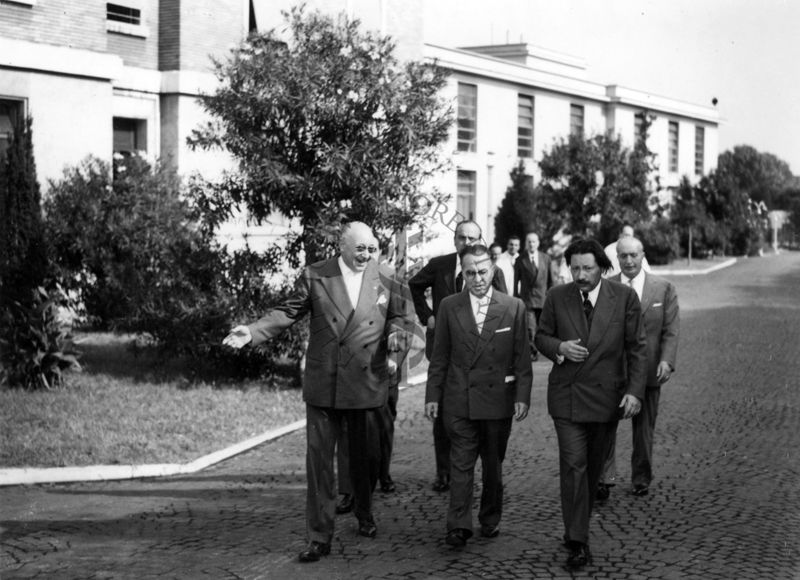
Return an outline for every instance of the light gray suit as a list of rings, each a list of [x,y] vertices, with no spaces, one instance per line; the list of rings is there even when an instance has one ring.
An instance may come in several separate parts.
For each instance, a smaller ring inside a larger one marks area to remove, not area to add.
[[[652,469],[653,439],[661,388],[657,376],[657,369],[660,362],[665,361],[675,371],[679,331],[679,308],[677,294],[674,286],[671,282],[651,274],[645,273],[641,304],[647,344],[647,375],[646,390],[641,412],[632,418],[633,448],[631,459],[631,481],[633,485],[649,486],[653,478]],[[616,431],[612,439],[601,482],[610,483],[616,475],[615,446]],[[615,275],[611,280],[622,282],[622,275]]]

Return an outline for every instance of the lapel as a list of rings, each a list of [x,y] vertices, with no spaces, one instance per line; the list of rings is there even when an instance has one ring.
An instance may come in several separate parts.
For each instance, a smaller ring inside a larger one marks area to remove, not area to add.
[[[580,289],[574,282],[571,281],[572,291],[567,292],[565,299],[566,301],[566,310],[569,314],[571,320],[581,339],[581,344],[586,345],[589,339],[589,327],[583,309],[583,301]]]
[[[498,327],[503,317],[504,312],[497,299],[497,290],[493,290],[490,302],[479,339],[475,347],[473,359],[472,363],[477,359],[491,339]],[[474,325],[473,334],[477,335],[477,325],[474,320],[474,315],[473,320]]]
[[[535,263],[531,259],[529,254],[527,251],[523,257],[524,263],[531,273],[534,280],[535,281],[538,275],[538,269]]]
[[[456,293],[455,274],[455,270],[458,257],[457,253],[454,253],[445,257],[448,259],[443,260],[444,267],[443,276],[448,296]]]
[[[603,337],[608,329],[609,323],[615,311],[618,298],[618,293],[614,291],[612,285],[605,280],[601,280],[599,295],[593,313],[592,323],[587,346],[590,352],[595,351],[601,342]]]
[[[324,263],[319,272],[320,282],[328,296],[330,301],[339,312],[339,316],[337,326],[339,333],[341,333],[350,315],[351,305],[338,263],[338,258],[333,258]]]
[[[457,304],[455,311],[458,323],[461,329],[463,336],[463,342],[466,343],[468,350],[474,354],[480,337],[477,332],[476,322],[474,317],[468,292],[462,292],[458,294]]]
[[[371,314],[373,306],[377,304],[379,292],[383,289],[380,283],[379,269],[377,264],[374,260],[370,260],[363,274],[358,303],[356,306],[352,317],[350,317],[345,329],[345,334],[348,334],[351,329],[357,328],[364,318]]]
[[[655,286],[652,282],[648,274],[645,273],[644,283],[642,292],[641,307],[642,315],[652,305],[655,299],[656,290]]]

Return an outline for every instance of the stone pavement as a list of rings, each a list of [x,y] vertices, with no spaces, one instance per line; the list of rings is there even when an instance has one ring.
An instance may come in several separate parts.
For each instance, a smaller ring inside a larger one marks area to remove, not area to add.
[[[433,456],[429,423],[422,417],[423,389],[417,386],[401,392],[393,476],[399,487],[395,494],[376,494],[377,539],[358,538],[353,516],[338,516],[332,554],[317,564],[297,564],[296,555],[304,546],[304,432],[294,433],[190,476],[135,481],[25,486],[0,488],[0,578],[99,578],[321,579],[368,578],[401,579],[445,578],[800,579],[800,262],[800,253],[784,253],[745,261],[707,276],[675,277],[682,308],[682,332],[677,373],[663,389],[655,446],[656,478],[650,496],[635,499],[624,484],[614,487],[609,501],[596,509],[590,530],[594,564],[577,574],[564,571],[555,435],[545,411],[545,382],[550,363],[536,362],[532,412],[525,421],[514,425],[505,466],[506,510],[498,539],[474,539],[461,551],[443,543],[447,495],[432,492]],[[629,475],[630,426],[621,425],[617,462],[622,481]]]

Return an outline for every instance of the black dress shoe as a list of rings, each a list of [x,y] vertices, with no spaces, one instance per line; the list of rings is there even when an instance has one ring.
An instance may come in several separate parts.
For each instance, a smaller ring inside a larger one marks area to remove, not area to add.
[[[633,495],[639,497],[648,495],[649,491],[649,486],[642,484],[636,484],[632,492]]]
[[[330,543],[324,543],[315,541],[311,541],[306,550],[300,552],[298,558],[300,562],[314,562],[319,561],[322,556],[326,556],[330,554]]]
[[[458,547],[462,547],[466,545],[468,538],[472,535],[469,530],[458,528],[449,531],[448,532],[445,539],[445,543],[451,546]]]
[[[610,495],[610,486],[604,483],[598,483],[598,487],[596,493],[596,499],[600,501],[604,501],[608,499]]]
[[[432,487],[433,490],[437,492],[444,492],[450,490],[449,480],[444,477],[437,477]]]
[[[482,537],[489,538],[496,538],[499,534],[499,525],[493,525],[495,526],[487,525],[481,525],[481,529],[480,532]]]
[[[354,504],[354,498],[352,494],[343,494],[340,500],[337,504],[335,508],[336,514],[343,514],[351,512],[353,508]]]
[[[380,488],[381,492],[386,493],[392,493],[396,491],[396,487],[395,484],[391,478],[381,481]]]
[[[588,564],[591,564],[592,558],[588,545],[580,542],[572,541],[569,546],[570,550],[570,554],[566,562],[566,566],[571,569],[580,568]]]
[[[365,537],[371,538],[375,538],[377,534],[377,527],[374,521],[368,520],[360,520],[358,526],[358,534]]]

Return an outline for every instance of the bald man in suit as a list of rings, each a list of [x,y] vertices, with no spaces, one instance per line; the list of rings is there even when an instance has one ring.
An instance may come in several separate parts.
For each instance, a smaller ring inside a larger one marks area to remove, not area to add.
[[[641,412],[632,419],[633,448],[631,458],[631,476],[632,492],[634,496],[644,496],[648,494],[653,475],[653,439],[661,390],[661,386],[669,380],[676,367],[680,320],[678,298],[674,285],[667,280],[646,272],[643,267],[645,255],[641,241],[634,237],[628,236],[618,240],[616,250],[621,273],[609,279],[634,288],[640,299],[647,344],[647,378],[645,395]],[[613,436],[597,492],[597,499],[604,500],[609,497],[609,488],[616,476],[616,463],[615,459],[616,431]]]
[[[405,333],[411,331],[412,322],[407,318],[402,286],[391,270],[379,265],[373,259],[375,238],[370,228],[361,222],[351,222],[342,229],[339,256],[307,266],[297,281],[294,292],[283,304],[270,310],[255,323],[235,327],[222,342],[233,348],[259,344],[276,336],[310,312],[310,332],[303,383],[303,393],[307,414],[307,484],[306,515],[309,544],[299,555],[300,562],[314,562],[329,554],[334,530],[335,504],[334,457],[337,438],[345,423],[349,450],[349,471],[359,535],[374,538],[378,530],[372,512],[372,494],[379,476],[379,415],[387,400],[390,382],[388,353],[403,344]]]
[[[573,570],[592,562],[589,547],[589,524],[596,491],[611,436],[619,418],[630,418],[640,411],[645,389],[647,348],[638,297],[632,288],[602,278],[602,273],[611,265],[600,244],[593,240],[581,240],[571,243],[565,253],[574,282],[553,287],[547,294],[535,340],[538,350],[554,362],[548,380],[547,401],[549,413],[553,419],[559,446],[560,486],[565,545],[571,550],[566,565]]]

